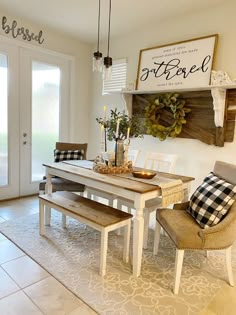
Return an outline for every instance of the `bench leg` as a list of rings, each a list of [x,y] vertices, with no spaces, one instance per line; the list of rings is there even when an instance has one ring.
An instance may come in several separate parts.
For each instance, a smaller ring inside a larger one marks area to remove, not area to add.
[[[107,256],[108,238],[108,232],[106,230],[102,230],[101,233],[101,242],[100,259],[100,275],[103,276],[105,275],[106,271],[106,260]]]
[[[44,227],[45,213],[44,204],[41,199],[40,201],[39,199],[39,231],[40,235],[45,235],[45,225]]]
[[[129,254],[130,238],[131,221],[131,218],[128,223],[124,228],[124,238],[123,255],[123,262],[124,260],[127,264],[129,260]]]

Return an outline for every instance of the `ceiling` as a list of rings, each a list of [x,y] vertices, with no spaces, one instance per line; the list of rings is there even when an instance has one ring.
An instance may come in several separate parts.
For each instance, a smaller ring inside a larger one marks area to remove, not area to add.
[[[99,0],[6,0],[0,0],[0,9],[1,15],[11,15],[16,19],[19,17],[38,24],[42,31],[44,25],[60,32],[66,33],[72,36],[80,39],[88,43],[95,43],[97,38],[98,1]],[[111,37],[115,37],[136,31],[149,24],[155,23],[156,20],[169,19],[177,16],[189,14],[207,9],[207,8],[216,6],[220,3],[224,3],[231,0],[158,0],[112,0],[111,25]],[[100,37],[102,41],[107,38],[108,18],[109,0],[101,0],[101,26]]]

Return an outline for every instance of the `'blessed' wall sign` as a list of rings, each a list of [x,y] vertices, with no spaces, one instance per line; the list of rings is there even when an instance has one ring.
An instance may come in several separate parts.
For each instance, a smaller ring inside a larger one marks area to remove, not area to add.
[[[23,40],[30,41],[35,41],[41,44],[45,41],[44,40],[42,37],[43,33],[41,29],[37,35],[36,35],[28,29],[23,27],[18,27],[17,25],[17,21],[13,20],[11,25],[7,23],[7,18],[4,16],[3,15],[2,22],[2,28],[5,32],[7,34],[11,34],[13,38],[18,38],[16,37],[21,36]]]

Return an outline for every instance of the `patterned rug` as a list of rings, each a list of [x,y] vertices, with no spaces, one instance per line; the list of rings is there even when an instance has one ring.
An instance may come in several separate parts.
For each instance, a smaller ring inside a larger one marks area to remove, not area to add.
[[[73,219],[69,219],[67,228],[62,228],[60,223],[61,217],[57,212],[52,211],[52,227],[46,227],[46,237],[40,237],[38,231],[38,215],[36,214],[5,222],[0,224],[0,231],[62,283],[70,290],[100,314],[111,315],[147,315],[151,314],[172,315],[192,315],[197,314],[207,306],[212,298],[216,295],[227,279],[224,264],[224,254],[220,251],[211,253],[207,259],[202,252],[187,251],[185,255],[179,293],[177,296],[172,293],[175,257],[175,249],[168,236],[162,235],[160,244],[158,256],[152,256],[152,247],[153,231],[150,229],[148,249],[144,251],[141,277],[133,277],[131,271],[131,263],[127,264],[122,261],[122,251],[123,237],[111,232],[109,238],[106,276],[102,278],[98,275],[99,265],[100,233],[84,226]],[[233,266],[236,266],[236,249],[233,253]]]

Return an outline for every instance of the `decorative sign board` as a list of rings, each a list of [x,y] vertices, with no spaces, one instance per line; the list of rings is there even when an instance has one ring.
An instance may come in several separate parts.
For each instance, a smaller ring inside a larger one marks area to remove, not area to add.
[[[19,35],[23,40],[30,41],[35,41],[41,44],[45,41],[44,40],[42,37],[43,33],[41,29],[38,34],[36,34],[32,32],[28,29],[24,27],[18,25],[16,20],[13,20],[11,24],[8,24],[7,18],[4,15],[2,18],[2,30],[7,34],[11,34],[13,38],[17,38]]]
[[[161,46],[150,48],[140,50],[136,88],[137,90],[146,91],[168,90],[178,88],[190,88],[209,85],[215,47],[218,36],[217,34],[208,36]]]

